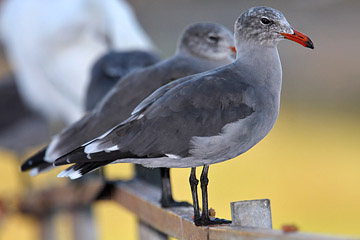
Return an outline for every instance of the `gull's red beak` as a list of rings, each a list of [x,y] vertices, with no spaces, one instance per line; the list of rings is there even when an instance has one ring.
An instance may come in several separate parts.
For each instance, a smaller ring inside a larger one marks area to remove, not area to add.
[[[314,46],[310,38],[303,34],[293,29],[294,33],[295,34],[279,33],[285,37],[285,39],[288,39],[298,43],[304,46],[309,48],[314,49]]]
[[[231,46],[231,47],[228,48],[235,53],[237,53],[235,46]]]

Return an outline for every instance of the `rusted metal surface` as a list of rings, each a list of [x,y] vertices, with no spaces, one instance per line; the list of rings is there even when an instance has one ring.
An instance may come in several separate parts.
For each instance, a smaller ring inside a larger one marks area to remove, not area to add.
[[[356,238],[335,237],[301,233],[297,232],[285,233],[279,230],[244,227],[234,225],[205,227],[196,227],[192,221],[193,211],[192,207],[171,208],[167,209],[162,208],[159,203],[160,195],[160,189],[149,184],[138,180],[133,180],[128,182],[119,182],[110,184],[111,188],[109,191],[109,183],[106,187],[105,198],[115,201],[133,213],[143,222],[155,229],[167,235],[180,239],[186,239],[201,240],[206,239],[227,240],[231,239],[250,240],[273,240],[277,239],[292,240],[355,240]],[[104,184],[100,182],[90,182],[83,185],[81,189],[71,186],[64,187],[63,189],[54,189],[27,196],[23,203],[27,207],[28,211],[36,214],[40,213],[44,215],[51,213],[51,209],[61,206],[63,208],[75,208],[94,200],[99,193],[103,190]],[[37,199],[46,204],[36,203]],[[240,215],[235,209],[235,215]],[[64,197],[64,194],[73,197]]]
[[[301,240],[307,240],[311,239],[318,240],[335,240],[356,239],[354,238],[339,238],[309,234],[299,233],[284,233],[278,230],[243,227],[233,225],[227,226],[199,227],[195,226],[191,219],[193,215],[193,209],[189,207],[163,209],[158,202],[160,198],[160,190],[145,183],[138,181],[131,181],[133,182],[121,183],[116,185],[113,197],[114,200],[138,216],[137,217],[151,226],[168,235],[180,239],[213,239],[219,240],[223,239],[258,240],[273,240],[278,239]],[[263,207],[264,201],[255,200],[255,208]],[[235,215],[241,215],[241,214],[235,211]]]

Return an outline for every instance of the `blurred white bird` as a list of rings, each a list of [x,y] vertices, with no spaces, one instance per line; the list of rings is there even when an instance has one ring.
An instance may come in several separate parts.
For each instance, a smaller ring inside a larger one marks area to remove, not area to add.
[[[122,0],[26,0],[6,0],[3,5],[0,14],[0,37],[4,45],[7,56],[13,68],[19,90],[26,103],[33,109],[41,113],[51,121],[63,121],[67,124],[74,122],[84,114],[84,103],[87,86],[90,78],[90,67],[98,57],[109,49],[118,50],[154,50],[152,43],[138,22],[130,5]]]

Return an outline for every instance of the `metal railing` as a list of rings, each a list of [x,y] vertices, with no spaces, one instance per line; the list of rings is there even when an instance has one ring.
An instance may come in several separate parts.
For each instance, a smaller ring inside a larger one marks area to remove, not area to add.
[[[232,203],[232,218],[233,222],[231,225],[221,226],[201,227],[195,226],[192,220],[193,212],[192,207],[186,207],[165,209],[161,207],[158,200],[160,199],[160,189],[141,180],[136,179],[126,182],[119,181],[106,183],[97,180],[85,181],[80,184],[70,184],[64,187],[53,188],[48,190],[30,194],[23,200],[21,205],[23,211],[34,215],[43,220],[41,223],[47,225],[45,229],[49,233],[43,233],[43,237],[49,239],[52,232],[49,226],[49,221],[44,220],[52,213],[54,209],[80,209],[87,206],[95,201],[102,200],[107,200],[116,202],[137,216],[141,223],[139,227],[139,239],[167,239],[167,235],[180,239],[220,239],[273,240],[277,239],[300,240],[307,240],[312,239],[316,240],[325,239],[333,240],[356,239],[354,238],[336,237],[294,232],[287,233],[283,231],[271,229],[271,223],[270,202],[267,200],[257,200]],[[85,233],[80,232],[76,234],[78,239],[88,239],[90,232],[85,230]],[[82,220],[89,221],[89,219],[85,216]],[[78,231],[84,231],[81,227]]]

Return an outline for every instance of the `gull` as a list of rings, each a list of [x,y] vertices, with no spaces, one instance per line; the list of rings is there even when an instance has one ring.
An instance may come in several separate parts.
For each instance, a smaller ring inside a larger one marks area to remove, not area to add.
[[[289,39],[309,48],[314,48],[312,41],[305,35],[293,29],[284,16],[280,11],[267,7],[254,7],[243,13],[235,22],[235,36],[237,56],[234,62],[225,66],[206,72],[176,80],[160,88],[148,97],[133,110],[132,116],[104,134],[56,160],[54,165],[74,164],[62,172],[61,176],[77,177],[82,175],[83,170],[91,166],[100,167],[110,163],[122,163],[127,162],[139,164],[151,168],[191,168],[190,183],[194,205],[194,221],[196,225],[210,225],[230,222],[223,219],[209,219],[207,190],[209,165],[235,158],[253,147],[267,135],[275,123],[279,113],[282,78],[281,64],[277,48],[278,43],[284,39]],[[203,165],[203,170],[200,178],[201,183],[203,207],[200,215],[197,193],[198,180],[195,174],[195,168]]]

